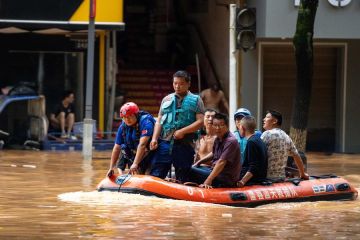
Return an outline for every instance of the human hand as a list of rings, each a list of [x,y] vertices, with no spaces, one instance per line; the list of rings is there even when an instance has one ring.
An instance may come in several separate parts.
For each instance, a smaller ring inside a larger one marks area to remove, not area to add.
[[[241,180],[237,182],[237,186],[240,188],[244,187],[245,185],[245,183]]]
[[[130,174],[134,175],[137,174],[138,174],[138,164],[134,163],[133,163],[130,168],[129,170]]]
[[[157,140],[152,140],[150,143],[150,150],[154,150],[157,149],[158,145],[158,144]]]
[[[300,178],[305,180],[309,180],[309,175],[306,173],[304,173],[300,175]]]
[[[111,177],[114,173],[114,170],[113,169],[109,169],[106,175],[107,177]]]
[[[210,185],[208,185],[204,183],[200,185],[199,186],[199,187],[207,189],[211,189],[214,188]]]
[[[200,187],[207,189],[209,189],[213,188],[212,185],[212,181],[211,181],[207,179],[206,179],[204,183],[199,186]]]

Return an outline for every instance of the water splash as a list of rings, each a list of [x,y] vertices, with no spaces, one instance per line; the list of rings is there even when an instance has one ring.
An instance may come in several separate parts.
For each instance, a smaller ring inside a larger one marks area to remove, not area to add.
[[[166,207],[183,206],[215,208],[231,208],[233,207],[214,204],[197,202],[193,202],[181,200],[176,200],[160,198],[152,196],[145,196],[138,194],[132,194],[117,192],[96,192],[98,191],[86,192],[81,191],[77,192],[72,192],[60,194],[58,195],[58,199],[65,202],[69,202],[81,204],[99,205],[130,206],[153,206]]]

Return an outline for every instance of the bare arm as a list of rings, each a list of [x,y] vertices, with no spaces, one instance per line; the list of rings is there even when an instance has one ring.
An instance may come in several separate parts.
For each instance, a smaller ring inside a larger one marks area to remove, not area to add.
[[[112,151],[110,163],[109,169],[107,173],[107,177],[108,176],[110,177],[112,174],[113,176],[113,170],[115,167],[117,161],[120,155],[121,151],[121,146],[117,144],[115,144]]]
[[[222,95],[221,100],[224,106],[224,107],[227,111],[228,113],[229,111],[229,107],[227,99],[226,99],[224,94],[221,90]]]
[[[305,179],[309,179],[309,177],[307,173],[305,173],[304,166],[301,158],[299,154],[295,154],[292,156],[298,169],[300,178]]]
[[[243,177],[237,184],[238,187],[243,187],[253,176],[253,174],[252,173],[248,171]]]
[[[130,172],[131,174],[135,174],[137,173],[138,165],[140,164],[144,157],[146,152],[146,146],[148,141],[150,137],[146,136],[142,136],[144,137],[141,137],[138,145],[136,153],[133,164],[132,164],[130,168]]]
[[[56,123],[56,119],[55,114],[51,113],[50,116],[50,121],[54,122],[55,121]]]
[[[154,128],[154,133],[153,131],[152,139],[150,143],[150,150],[153,150],[157,148],[158,147],[158,143],[157,140],[159,137],[162,129],[162,125],[160,124],[160,120],[162,116],[160,112],[159,112]]]
[[[204,157],[196,162],[193,166],[198,166],[203,163],[207,162],[212,159],[213,155],[213,153],[211,152]]]
[[[219,159],[216,163],[213,169],[210,174],[202,185],[199,186],[201,187],[208,188],[212,188],[212,186],[211,186],[214,179],[221,173],[224,168],[226,164],[226,160],[222,159]]]

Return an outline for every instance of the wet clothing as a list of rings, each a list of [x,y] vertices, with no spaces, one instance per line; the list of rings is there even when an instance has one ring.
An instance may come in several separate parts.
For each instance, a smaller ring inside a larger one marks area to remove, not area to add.
[[[263,141],[256,135],[252,135],[247,141],[247,143],[244,154],[244,163],[243,163],[240,175],[240,180],[244,177],[247,172],[251,172],[254,176],[248,182],[260,182],[266,179],[267,173],[267,167],[268,163],[267,154],[267,150],[265,145]]]
[[[245,158],[244,154],[247,143],[248,140],[244,137],[241,136],[239,131],[237,129],[235,132],[234,130],[234,135],[236,138],[240,146],[241,156],[241,164],[243,164]],[[257,130],[255,130],[255,135],[259,137],[260,139],[262,132],[258,130]]]
[[[267,148],[268,159],[268,163],[267,178],[285,178],[285,168],[287,164],[287,160],[289,155],[294,155],[299,154],[294,144],[289,136],[282,130],[278,128],[273,128],[275,129],[268,130],[263,133],[261,137]]]
[[[123,121],[118,129],[117,136],[116,134],[115,144],[120,145],[121,149],[121,157],[118,163],[118,167],[123,170],[125,169],[126,165],[131,166],[134,160],[139,142],[141,137],[149,137],[149,142],[153,132],[154,127],[155,123],[155,120],[152,115],[141,110],[138,114],[137,122],[135,126],[127,126]],[[146,161],[151,161],[152,159],[153,153],[151,152],[141,161],[140,165],[145,164],[150,164]]]
[[[200,113],[204,113],[204,106],[200,97],[189,92],[184,98],[181,98],[177,95],[173,93],[165,97],[162,101],[159,113],[161,117],[160,123],[162,128],[158,144],[158,148],[155,154],[151,171],[151,175],[162,178],[165,178],[173,163],[175,169],[176,179],[183,182],[187,181],[188,173],[193,163],[195,152],[193,146],[197,137],[196,133],[189,134],[185,135],[183,139],[178,140],[174,140],[173,137],[174,132],[195,122],[196,120],[196,114]]]

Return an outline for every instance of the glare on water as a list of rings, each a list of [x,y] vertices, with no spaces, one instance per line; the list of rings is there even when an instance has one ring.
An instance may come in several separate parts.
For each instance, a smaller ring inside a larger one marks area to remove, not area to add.
[[[80,238],[119,239],[137,238],[142,239],[238,239],[242,238],[265,239],[309,238],[314,239],[360,239],[360,200],[350,201],[294,203],[281,203],[261,206],[253,209],[231,207],[212,204],[190,202],[113,192],[96,192],[95,189],[98,182],[105,176],[109,163],[110,152],[96,152],[92,161],[84,161],[80,153],[70,152],[0,151],[0,239],[76,239]],[[308,170],[311,175],[332,173],[345,177],[360,191],[360,155],[325,155],[321,153],[308,153]]]

